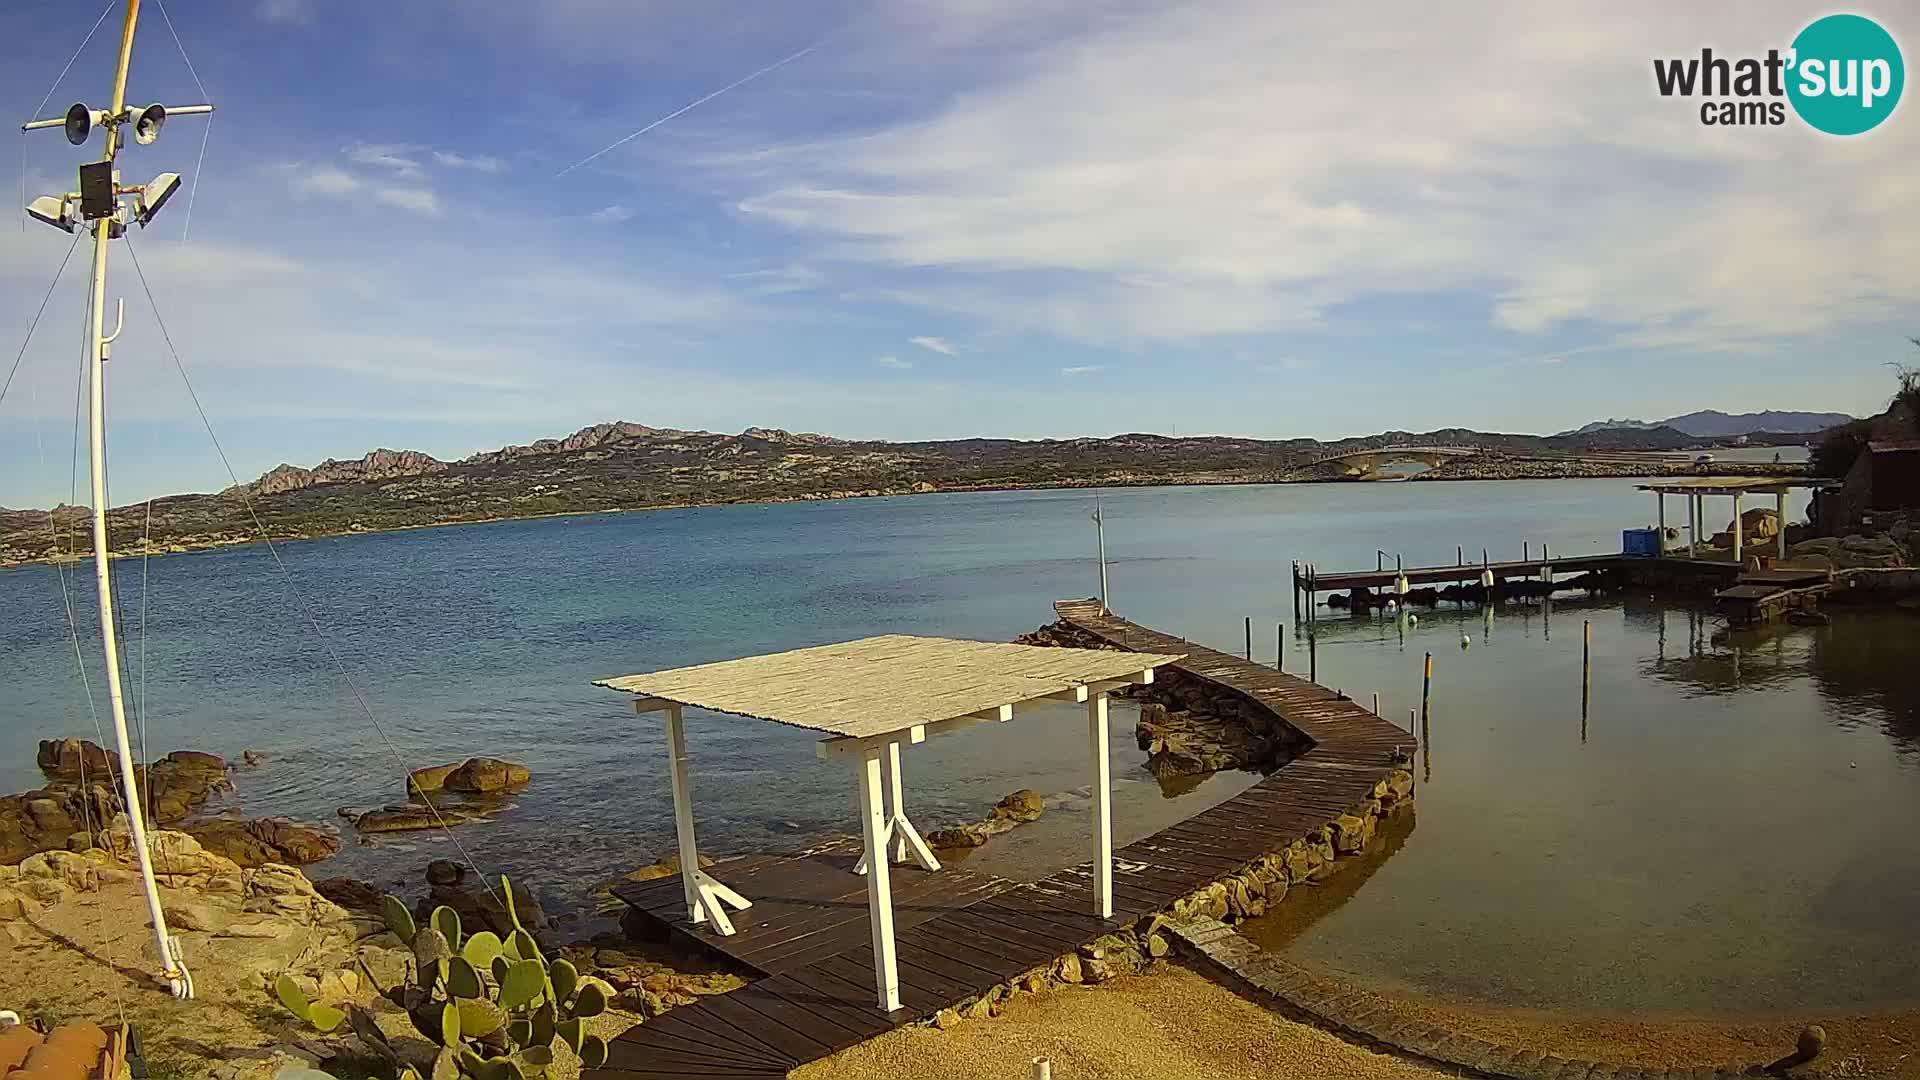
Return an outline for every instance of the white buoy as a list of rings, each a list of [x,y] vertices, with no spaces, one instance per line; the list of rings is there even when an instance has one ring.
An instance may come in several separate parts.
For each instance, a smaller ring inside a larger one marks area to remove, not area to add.
[[[1471,647],[1471,639],[1469,634],[1463,631],[1460,636],[1460,647],[1463,651]]]
[[[1408,621],[1410,626],[1417,626],[1419,620],[1417,614],[1410,614],[1408,616]]]

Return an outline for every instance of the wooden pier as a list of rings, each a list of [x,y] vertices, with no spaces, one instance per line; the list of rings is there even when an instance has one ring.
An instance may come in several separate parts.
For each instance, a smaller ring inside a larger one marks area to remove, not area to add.
[[[1736,626],[1747,626],[1765,623],[1790,611],[1816,611],[1820,600],[1835,589],[1832,574],[1825,570],[1774,569],[1749,571],[1740,574],[1735,585],[1715,593],[1716,607]]]
[[[616,895],[662,929],[724,954],[760,977],[746,987],[670,1010],[614,1038],[606,1067],[582,1073],[593,1080],[755,1080],[784,1076],[791,1069],[949,1007],[1169,906],[1174,900],[1236,873],[1360,805],[1392,771],[1394,751],[1412,749],[1414,736],[1322,686],[1104,614],[1098,601],[1060,601],[1054,608],[1062,620],[1129,651],[1186,653],[1176,666],[1186,674],[1243,692],[1315,743],[1309,750],[1241,794],[1114,852],[1113,920],[1088,912],[1090,865],[1074,866],[1027,885],[958,870],[894,869],[901,1009],[883,1013],[874,1006],[865,883],[851,872],[856,851],[844,843],[789,857],[754,856],[723,863],[727,880],[755,897],[754,907],[735,916],[735,935],[723,936],[687,922],[683,887],[678,876],[617,888]]]

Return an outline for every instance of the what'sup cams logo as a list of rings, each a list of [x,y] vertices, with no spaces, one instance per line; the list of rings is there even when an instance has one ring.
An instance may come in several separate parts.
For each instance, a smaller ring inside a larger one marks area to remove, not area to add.
[[[1905,71],[1901,52],[1891,33],[1869,18],[1851,14],[1833,14],[1814,21],[1799,32],[1787,50],[1769,49],[1765,57],[1727,58],[1704,47],[1698,57],[1653,60],[1656,87],[1662,97],[1703,98],[1698,109],[1700,124],[1708,126],[1775,126],[1787,123],[1788,105],[1803,122],[1828,135],[1849,136],[1864,133],[1880,125],[1895,111],[1903,92]]]

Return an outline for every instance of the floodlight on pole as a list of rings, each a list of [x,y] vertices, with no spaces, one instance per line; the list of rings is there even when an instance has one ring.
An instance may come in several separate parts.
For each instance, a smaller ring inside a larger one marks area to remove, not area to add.
[[[134,217],[144,229],[158,212],[179,188],[181,179],[178,173],[167,172],[158,175],[140,190],[135,203]]]
[[[26,208],[29,215],[35,219],[69,233],[76,232],[77,223],[69,208],[69,203],[66,199],[52,196],[42,196],[33,200]]]

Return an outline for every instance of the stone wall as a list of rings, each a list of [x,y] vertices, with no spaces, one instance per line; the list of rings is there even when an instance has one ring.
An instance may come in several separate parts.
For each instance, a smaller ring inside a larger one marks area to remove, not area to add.
[[[1163,911],[1151,914],[1043,965],[1027,971],[936,1014],[930,1023],[945,1030],[965,1020],[998,1017],[1006,1000],[1021,993],[1038,993],[1062,985],[1099,984],[1122,974],[1136,972],[1170,954],[1172,944],[1170,928],[1176,921],[1206,918],[1226,925],[1262,915],[1285,900],[1292,889],[1321,881],[1339,870],[1341,861],[1365,852],[1384,816],[1412,812],[1413,778],[1409,771],[1398,769],[1374,787],[1373,797],[1305,837],[1247,864],[1241,871],[1178,898]]]

